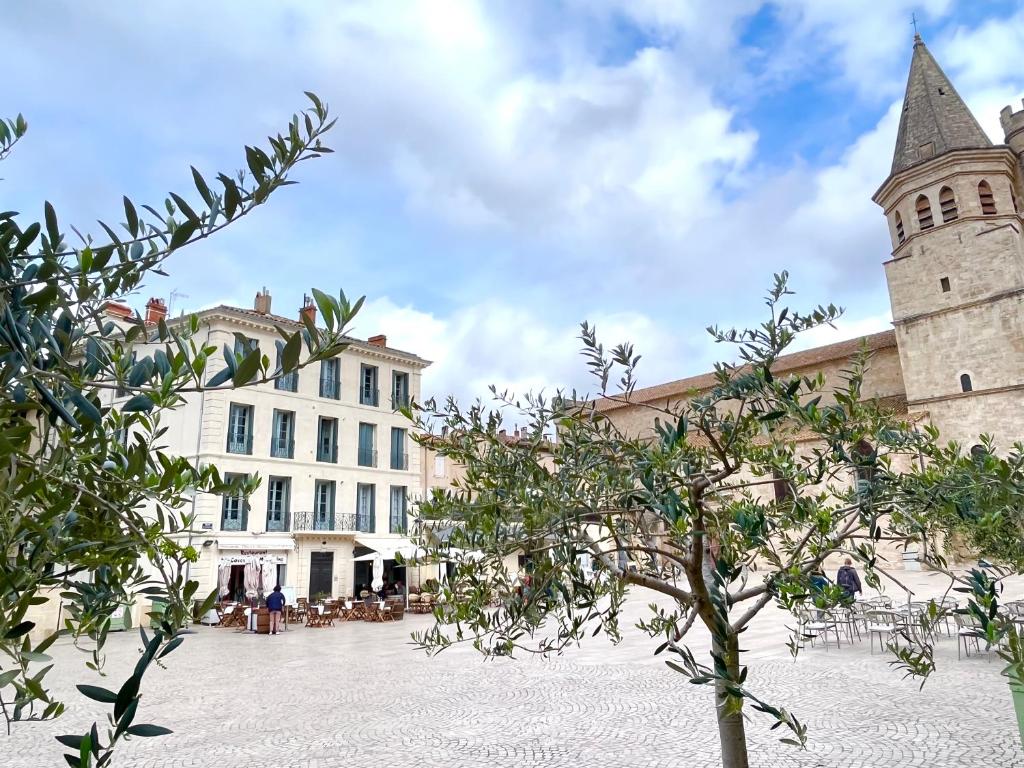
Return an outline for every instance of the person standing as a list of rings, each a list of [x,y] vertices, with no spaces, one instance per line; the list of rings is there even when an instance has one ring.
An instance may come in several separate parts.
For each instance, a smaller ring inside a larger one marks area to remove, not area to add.
[[[848,599],[853,600],[858,593],[862,593],[862,588],[858,573],[853,566],[853,562],[851,558],[846,558],[845,563],[838,571],[836,580],[839,586],[842,588]]]
[[[275,635],[280,631],[281,622],[283,609],[286,601],[280,586],[278,584],[266,599],[266,605],[269,612],[270,620],[270,634]]]

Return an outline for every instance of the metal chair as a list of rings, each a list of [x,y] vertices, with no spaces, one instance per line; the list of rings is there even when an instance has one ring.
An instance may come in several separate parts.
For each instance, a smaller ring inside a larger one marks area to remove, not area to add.
[[[867,629],[871,652],[873,655],[873,641],[875,636],[878,635],[880,640],[880,650],[884,650],[886,646],[883,638],[886,637],[893,642],[896,642],[896,636],[899,629],[895,622],[893,613],[886,611],[870,610],[866,613]]]

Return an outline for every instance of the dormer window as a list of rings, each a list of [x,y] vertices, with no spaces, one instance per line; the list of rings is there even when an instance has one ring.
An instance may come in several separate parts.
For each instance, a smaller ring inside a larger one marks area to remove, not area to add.
[[[896,212],[894,218],[895,228],[898,241],[900,244],[904,243],[906,238],[903,224],[901,216],[899,212]]]
[[[993,193],[989,184],[985,181],[981,181],[978,186],[979,200],[983,215],[995,215],[997,211]]]
[[[917,199],[916,206],[919,227],[922,231],[933,227],[933,219],[929,201],[925,195],[920,195]]]
[[[940,190],[939,202],[943,221],[945,223],[954,221],[958,219],[958,211],[954,193],[950,187],[946,186]]]

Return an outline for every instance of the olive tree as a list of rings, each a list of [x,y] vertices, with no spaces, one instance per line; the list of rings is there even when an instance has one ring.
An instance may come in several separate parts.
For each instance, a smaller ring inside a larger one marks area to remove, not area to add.
[[[100,222],[98,238],[62,222],[51,204],[45,202],[41,221],[28,220],[14,212],[0,213],[0,600],[0,709],[7,724],[58,717],[65,707],[48,692],[49,650],[57,635],[32,643],[30,609],[52,598],[64,601],[65,629],[88,655],[87,667],[102,672],[105,641],[114,611],[138,598],[161,598],[168,606],[151,634],[140,628],[142,653],[131,677],[111,688],[78,685],[81,694],[110,707],[106,728],[94,724],[88,733],[58,737],[72,751],[64,756],[71,766],[108,765],[118,741],[167,733],[167,728],[138,721],[141,677],[183,643],[198,585],[187,578],[187,565],[198,557],[185,535],[194,523],[186,502],[193,494],[248,490],[225,482],[216,469],[167,452],[162,442],[167,414],[193,392],[256,385],[340,352],[346,345],[345,329],[361,303],[314,291],[325,326],[318,329],[310,320],[298,331],[279,329],[280,368],[259,350],[219,350],[201,342],[195,317],[150,324],[137,316],[114,323],[104,309],[132,294],[179,249],[205,239],[246,216],[291,180],[289,175],[301,163],[331,151],[321,141],[333,123],[324,104],[309,93],[311,107],[293,117],[285,131],[269,138],[266,147],[245,147],[246,170],[209,182],[193,167],[194,195],[170,194],[159,209],[123,199],[123,221],[116,227]],[[22,116],[0,123],[0,160],[27,132]],[[126,401],[112,397],[119,390],[130,395]]]
[[[830,305],[802,312],[788,308],[785,272],[768,294],[766,321],[751,330],[708,329],[714,340],[735,350],[730,361],[715,365],[713,386],[663,406],[632,400],[639,358],[629,343],[605,350],[588,324],[582,326],[583,357],[599,385],[595,399],[572,393],[550,398],[494,392],[496,407],[428,401],[411,413],[424,434],[420,439],[464,468],[460,480],[422,502],[423,542],[435,557],[447,555],[459,563],[435,611],[436,626],[414,637],[421,646],[436,653],[454,642],[470,641],[485,654],[556,653],[594,633],[620,639],[619,615],[628,588],[641,586],[670,598],[671,611],[656,606],[637,626],[658,641],[656,652],[672,657],[666,663],[692,683],[714,687],[723,766],[741,768],[748,766],[744,711],[749,706],[786,731],[785,742],[803,746],[807,729],[793,710],[762,698],[743,661],[742,635],[761,610],[773,603],[791,612],[833,608],[847,599],[836,585],[814,589],[810,578],[831,555],[851,556],[862,566],[869,585],[891,577],[877,543],[919,549],[941,562],[942,516],[935,505],[949,489],[958,448],[940,448],[935,433],[862,393],[870,354],[857,354],[839,380],[826,382],[824,376],[774,375],[775,363],[802,333],[835,320],[841,311]],[[932,670],[931,647],[912,636],[890,646],[894,664],[910,674],[925,676]],[[630,403],[646,412],[655,428],[645,435],[617,423],[603,406],[612,400]],[[711,635],[711,657],[699,659],[686,643],[695,626]],[[518,553],[530,557],[530,572],[523,578],[504,565]],[[796,620],[789,648],[796,654],[807,637]],[[527,424],[514,439],[503,433],[502,423]],[[926,462],[936,462],[929,476],[921,476]],[[961,479],[976,483],[970,471]]]

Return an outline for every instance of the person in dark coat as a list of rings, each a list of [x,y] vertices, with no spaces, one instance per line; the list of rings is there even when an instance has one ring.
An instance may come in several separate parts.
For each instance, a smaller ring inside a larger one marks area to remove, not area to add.
[[[852,558],[847,558],[844,565],[840,568],[837,574],[837,584],[841,587],[848,598],[852,600],[858,593],[862,593],[862,588],[858,573],[853,566]]]
[[[286,602],[285,597],[279,585],[277,585],[266,599],[266,605],[269,612],[270,624],[270,634],[275,635],[279,633],[281,624],[283,610]]]

